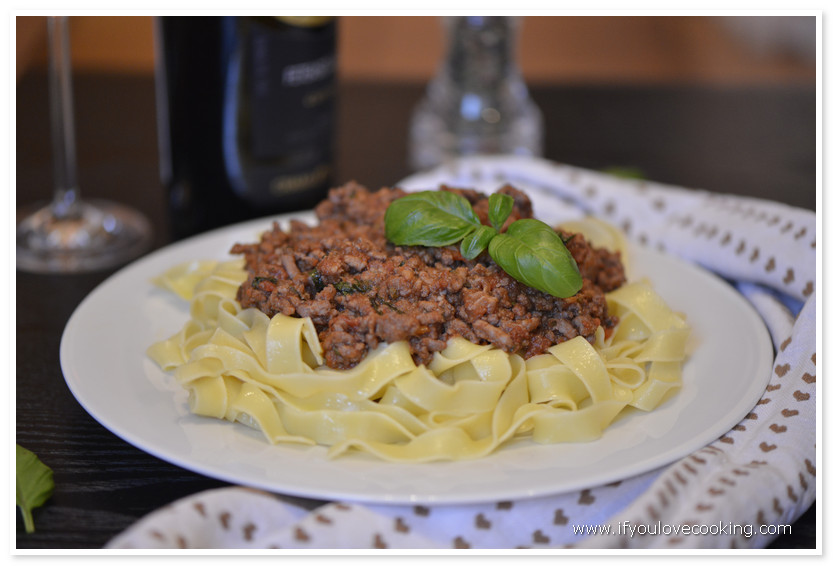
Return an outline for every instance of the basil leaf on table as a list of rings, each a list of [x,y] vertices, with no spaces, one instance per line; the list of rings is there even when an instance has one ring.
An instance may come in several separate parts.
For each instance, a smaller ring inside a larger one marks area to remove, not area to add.
[[[458,194],[447,191],[425,191],[407,195],[393,201],[385,212],[385,227],[387,239],[396,245],[419,245],[435,247],[447,246],[458,242],[481,225],[468,200]]]
[[[460,251],[463,257],[468,260],[472,260],[486,250],[490,242],[497,234],[497,230],[491,227],[482,225],[464,237],[460,247]]]
[[[34,532],[34,522],[32,513],[33,509],[42,505],[50,498],[54,490],[53,473],[51,469],[40,461],[35,454],[19,445],[16,445],[16,504],[21,509],[26,533]]]
[[[503,225],[511,214],[514,206],[514,198],[506,194],[500,193],[494,193],[489,196],[488,218],[490,222],[496,231],[499,233]]]
[[[534,219],[522,219],[511,223],[505,233],[496,235],[489,244],[489,254],[498,265],[511,276],[522,283],[560,298],[570,297],[578,292],[582,286],[582,279],[577,264],[558,234],[544,222]]]

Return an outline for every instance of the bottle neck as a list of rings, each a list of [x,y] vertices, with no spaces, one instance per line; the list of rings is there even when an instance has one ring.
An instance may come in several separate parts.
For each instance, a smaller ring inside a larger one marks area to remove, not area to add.
[[[444,73],[449,81],[465,92],[498,92],[502,84],[518,75],[518,71],[515,62],[515,46],[517,19],[512,17],[480,16],[465,16],[446,18],[448,46],[444,67]]]

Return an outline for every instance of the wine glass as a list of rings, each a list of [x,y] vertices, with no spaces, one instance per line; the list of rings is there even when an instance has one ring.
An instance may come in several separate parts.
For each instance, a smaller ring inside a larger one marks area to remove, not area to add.
[[[152,231],[148,220],[136,211],[116,203],[99,200],[81,200],[76,180],[76,162],[68,18],[64,16],[48,17],[49,55],[49,82],[51,131],[55,187],[52,202],[47,205],[18,210],[16,237],[16,268],[26,271],[45,273],[66,273],[90,271],[109,268],[125,263],[146,251],[150,244]]]

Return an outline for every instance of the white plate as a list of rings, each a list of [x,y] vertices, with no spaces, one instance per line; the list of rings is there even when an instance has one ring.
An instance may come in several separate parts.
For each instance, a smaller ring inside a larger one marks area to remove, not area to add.
[[[151,285],[151,278],[177,263],[194,259],[223,258],[234,243],[253,241],[271,222],[262,220],[232,226],[171,245],[128,266],[104,282],[81,303],[65,328],[60,351],[62,368],[69,387],[82,406],[106,428],[142,450],[181,467],[222,480],[287,494],[320,499],[391,503],[443,504],[507,500],[576,490],[622,479],[668,464],[713,441],[741,420],[755,405],[769,379],[773,350],[768,332],[755,310],[731,287],[706,271],[669,256],[640,249],[633,250],[631,279],[646,275],[673,308],[686,312],[693,329],[692,354],[684,369],[684,385],[679,393],[652,413],[628,413],[613,424],[599,440],[587,444],[537,445],[525,440],[505,447],[489,457],[473,461],[408,465],[388,463],[355,454],[329,461],[322,447],[271,446],[258,433],[241,425],[190,415],[185,393],[144,355],[147,346],[178,331],[188,316],[187,307]]]

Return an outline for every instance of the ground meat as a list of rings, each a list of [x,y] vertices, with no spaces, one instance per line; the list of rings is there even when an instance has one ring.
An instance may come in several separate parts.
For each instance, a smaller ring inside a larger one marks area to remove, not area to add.
[[[244,255],[249,278],[240,286],[237,297],[243,307],[255,307],[271,317],[277,313],[310,318],[317,329],[327,365],[338,370],[353,367],[382,342],[408,341],[415,363],[427,364],[436,352],[446,348],[448,338],[459,336],[477,344],[489,343],[505,351],[528,358],[545,352],[550,346],[580,335],[592,340],[599,325],[610,330],[617,322],[608,312],[604,294],[623,284],[625,276],[618,254],[591,247],[581,234],[561,234],[581,271],[584,287],[575,295],[563,300],[533,289],[511,278],[485,254],[472,261],[464,260],[457,245],[439,248],[394,246],[384,238],[384,214],[390,202],[406,194],[402,190],[386,188],[372,192],[353,182],[331,191],[328,198],[316,207],[317,226],[294,221],[285,232],[277,224],[256,243],[235,245],[231,253]],[[500,190],[514,197],[516,205],[507,223],[532,216],[531,202],[525,194],[508,185]],[[487,197],[471,190],[443,187],[467,198],[483,222],[487,223]]]

